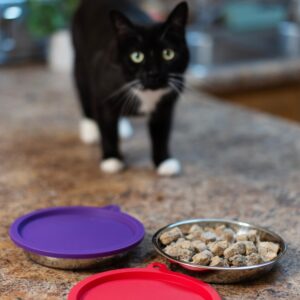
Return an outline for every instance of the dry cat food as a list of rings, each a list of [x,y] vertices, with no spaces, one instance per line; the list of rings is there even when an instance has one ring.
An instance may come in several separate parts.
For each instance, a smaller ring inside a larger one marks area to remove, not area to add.
[[[251,230],[245,233],[237,233],[233,230],[223,225],[218,226],[214,228],[208,227],[203,228],[196,224],[189,228],[187,232],[183,232],[178,226],[163,233],[159,238],[161,243],[165,246],[163,250],[168,255],[185,262],[190,262],[204,266],[225,267],[232,267],[251,266],[270,261],[277,257],[279,250],[279,244],[262,240],[261,242],[256,230]]]

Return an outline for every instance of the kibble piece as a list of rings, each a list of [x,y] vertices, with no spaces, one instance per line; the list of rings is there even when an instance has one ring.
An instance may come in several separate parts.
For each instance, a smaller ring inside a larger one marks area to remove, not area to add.
[[[224,266],[226,267],[230,267],[230,264],[228,259],[224,258]]]
[[[246,248],[246,255],[251,255],[253,253],[257,253],[257,249],[255,245],[252,241],[247,241],[243,242]]]
[[[173,245],[171,245],[167,246],[165,249],[164,247],[164,252],[169,255],[173,257],[179,257],[180,252],[180,248],[177,247]]]
[[[248,237],[247,233],[243,233],[241,234],[237,234],[236,239],[238,241],[248,241]]]
[[[214,232],[214,228],[206,226],[205,228],[204,226],[204,231],[207,232]]]
[[[208,232],[203,232],[201,235],[201,240],[207,244],[207,243],[216,241],[217,237],[215,233],[210,231],[206,231]]]
[[[211,252],[207,250],[205,250],[193,256],[193,263],[194,263],[206,266],[209,265],[210,262],[213,256]]]
[[[187,236],[186,234],[186,239],[189,240],[194,240],[194,235],[192,234],[188,234]]]
[[[229,246],[227,241],[219,241],[211,243],[208,246],[210,251],[216,256],[222,256],[224,253],[225,249],[229,248],[227,247]]]
[[[206,244],[201,241],[195,240],[196,241],[192,241],[191,244],[193,250],[197,252],[201,252],[205,250],[207,250],[207,248]]]
[[[192,258],[194,254],[193,251],[192,251],[188,249],[186,249],[180,248],[179,253],[179,259],[181,259],[183,261],[189,262]]]
[[[180,237],[180,238],[176,240],[177,241],[173,243],[180,243],[185,241],[186,239],[184,237]]]
[[[199,225],[195,224],[193,225],[192,225],[189,231],[189,233],[198,232],[203,232],[203,230]]]
[[[251,255],[247,256],[247,266],[251,266],[259,264],[263,261],[262,260],[261,256],[257,253],[252,253]]]
[[[279,244],[271,242],[260,242],[258,245],[258,252],[261,256],[262,258],[265,262],[270,261],[277,257],[277,254],[279,250]]]
[[[169,244],[164,250],[165,253],[175,258],[178,258],[184,261],[190,261],[194,253],[190,250],[188,249],[184,249],[179,247],[175,245],[170,246]]]
[[[194,231],[190,233],[186,236],[186,239],[191,240],[199,240],[201,239],[202,231]]]
[[[247,233],[248,239],[249,241],[256,242],[258,237],[257,235],[257,231],[255,230],[251,230]]]
[[[186,240],[182,238],[181,238],[176,242],[176,246],[177,246],[183,249],[187,249],[192,250],[192,247],[191,243],[192,245],[191,241]]]
[[[224,252],[224,257],[227,258],[234,257],[232,256],[239,255],[244,255],[246,252],[246,247],[243,242],[238,242],[228,247]]]
[[[227,242],[232,242],[234,241],[235,233],[232,229],[228,228],[224,229],[222,237],[224,238],[222,239],[229,241]]]
[[[224,231],[226,228],[226,226],[224,225],[220,225],[216,227],[214,231],[215,231],[216,235],[220,235],[219,236],[223,235]]]
[[[211,259],[210,266],[217,267],[227,267],[229,266],[227,260],[223,258],[218,256],[215,256]]]
[[[161,243],[165,245],[169,245],[169,244],[183,236],[182,232],[181,231],[177,226],[169,231],[165,232],[161,235],[159,239],[160,239]]]
[[[238,254],[234,256],[229,258],[229,260],[231,263],[231,265],[236,267],[245,266],[247,263],[247,257],[239,254]]]

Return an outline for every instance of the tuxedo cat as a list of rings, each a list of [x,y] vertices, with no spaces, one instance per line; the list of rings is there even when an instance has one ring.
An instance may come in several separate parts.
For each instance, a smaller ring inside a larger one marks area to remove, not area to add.
[[[155,23],[151,19],[128,0],[82,0],[73,20],[72,32],[75,55],[74,77],[83,111],[83,119],[80,125],[80,134],[83,141],[87,143],[95,142],[101,135],[102,160],[100,167],[103,172],[114,173],[121,171],[125,166],[123,158],[119,148],[119,136],[130,136],[131,126],[120,117],[124,116],[146,115],[147,116],[152,147],[152,158],[158,173],[163,176],[170,176],[178,174],[181,169],[180,163],[171,156],[169,149],[169,139],[172,122],[173,111],[177,99],[184,87],[184,76],[189,60],[189,53],[185,37],[185,31],[188,15],[188,6],[185,1],[177,5],[164,23]]]

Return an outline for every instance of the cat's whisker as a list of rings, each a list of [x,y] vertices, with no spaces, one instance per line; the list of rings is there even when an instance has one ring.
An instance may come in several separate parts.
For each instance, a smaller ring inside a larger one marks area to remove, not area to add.
[[[124,93],[122,93],[119,97],[115,97],[114,100],[114,102],[113,100],[111,106],[114,110],[115,109],[119,106],[117,105],[122,105],[122,100],[123,102],[125,98],[126,100],[127,94],[125,91]]]
[[[198,92],[194,87],[187,85],[187,83],[177,79],[175,79],[171,77],[169,79],[174,83],[175,83],[183,89],[187,90],[188,91],[193,93],[197,93]]]
[[[131,114],[132,110],[132,106],[134,105],[134,96],[132,92],[130,90],[129,97],[127,105],[127,112],[125,113],[130,114]]]
[[[176,82],[171,79],[169,79],[169,84],[175,92],[177,92],[178,95],[185,100],[186,98],[185,99],[185,95],[182,91],[183,87],[178,87],[178,84],[179,82]],[[182,85],[182,82],[180,82],[181,83]]]
[[[130,113],[135,113],[135,111],[137,104],[137,102],[134,98],[131,102],[131,106]]]
[[[113,93],[107,98],[103,101],[106,101],[115,100],[117,95],[122,94],[120,93],[125,93],[129,90],[136,85],[140,83],[138,79],[125,84],[119,89]]]
[[[184,82],[181,80],[175,79],[171,77],[169,77],[169,81],[170,80],[173,82],[178,83],[181,87],[185,87],[186,86],[185,82]]]
[[[121,115],[125,116],[127,112],[128,109],[127,109],[131,96],[131,95],[129,90],[126,94],[126,97],[121,107],[120,115]]]
[[[131,106],[132,107],[135,101],[135,96],[131,88],[127,91],[126,98],[123,105],[122,104],[121,115],[123,115],[130,114],[130,113],[132,110]]]
[[[174,78],[169,78],[169,81],[176,85],[176,87],[177,87],[181,90],[185,88],[186,88],[185,83],[179,80],[173,79]]]
[[[185,82],[188,86],[196,91],[195,85],[191,84],[192,79],[194,82],[195,80],[194,76],[185,74],[185,75],[178,73],[170,73],[169,75],[174,78],[177,79],[182,78],[180,79],[185,79]],[[205,79],[197,79],[197,80],[202,87],[210,89],[213,89],[213,87],[212,83],[207,82]]]
[[[169,85],[179,96],[181,93],[179,89],[176,85],[174,85],[176,84],[171,81],[169,81]]]
[[[169,75],[174,77],[177,78],[182,78],[180,79],[185,78],[185,75],[178,73],[169,73]]]
[[[119,90],[112,94],[115,96],[110,96],[109,99],[105,99],[107,100],[111,100],[112,102],[112,107],[113,109],[117,108],[118,105],[120,105],[120,114],[124,114],[128,113],[128,107],[131,101],[132,95],[132,88],[136,88],[140,86],[141,86],[141,84],[139,80],[135,80],[133,81],[128,83],[122,86]]]
[[[169,80],[179,89],[181,93],[184,93],[185,90],[189,90],[189,88],[182,83],[181,82],[177,82],[171,79]]]

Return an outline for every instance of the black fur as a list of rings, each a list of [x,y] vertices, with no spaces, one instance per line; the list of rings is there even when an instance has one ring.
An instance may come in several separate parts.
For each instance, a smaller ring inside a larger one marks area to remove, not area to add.
[[[75,51],[75,60],[74,75],[84,116],[94,119],[98,122],[101,134],[103,159],[112,158],[122,159],[119,147],[117,127],[119,118],[122,114],[139,115],[139,104],[138,99],[134,98],[129,99],[124,87],[129,87],[128,83],[135,81],[131,86],[137,88],[151,90],[167,87],[172,79],[172,90],[161,99],[149,118],[149,128],[152,145],[153,160],[156,166],[166,159],[170,157],[168,146],[173,111],[176,100],[184,85],[184,79],[183,75],[187,67],[189,59],[189,54],[185,38],[185,27],[187,20],[187,5],[184,1],[174,9],[165,23],[153,23],[149,17],[128,1],[122,0],[82,0],[73,20],[72,32]],[[137,64],[130,59],[130,54],[134,51],[142,51],[145,56],[144,62]],[[174,50],[176,57],[171,61],[162,60],[162,51],[169,48]]]

